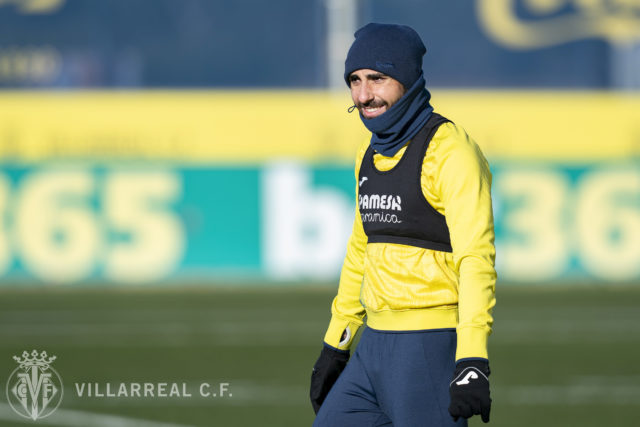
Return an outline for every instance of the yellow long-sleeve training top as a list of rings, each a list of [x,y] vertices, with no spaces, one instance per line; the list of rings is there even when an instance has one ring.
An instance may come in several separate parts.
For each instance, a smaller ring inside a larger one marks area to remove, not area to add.
[[[446,218],[453,252],[451,253],[392,243],[368,243],[358,208],[349,242],[339,282],[338,292],[332,303],[332,317],[324,339],[329,346],[345,350],[350,348],[352,341],[366,314],[368,327],[379,330],[422,330],[446,328],[457,328],[456,360],[467,358],[488,358],[487,343],[493,321],[491,314],[495,301],[495,286],[496,278],[493,216],[491,198],[491,175],[488,164],[480,149],[461,127],[449,122],[441,125],[433,137],[426,152],[421,173],[421,189],[428,203]],[[385,171],[392,169],[402,157],[406,149],[407,144],[392,157],[374,154],[374,165],[378,170]],[[356,158],[355,174],[357,182],[361,162],[370,142],[365,140],[359,147]],[[356,183],[356,200],[358,200],[358,187]]]

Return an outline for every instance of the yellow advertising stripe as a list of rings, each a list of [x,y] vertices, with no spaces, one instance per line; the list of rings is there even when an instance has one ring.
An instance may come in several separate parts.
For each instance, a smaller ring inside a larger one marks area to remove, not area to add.
[[[17,92],[0,94],[0,157],[23,161],[33,161],[61,158],[111,159],[134,158],[195,162],[259,162],[272,157],[290,157],[312,160],[330,157],[353,157],[344,141],[351,141],[352,148],[365,135],[356,115],[349,116],[346,111],[349,104],[346,94],[338,98],[324,92],[290,93],[244,91],[233,92],[129,91],[123,92]]]
[[[358,143],[369,135],[356,114],[348,114],[346,110],[351,103],[347,91],[336,93],[321,91],[140,91],[0,92],[0,161],[14,163],[77,159],[93,161],[131,159],[206,164],[219,163],[250,164],[275,159],[290,158],[320,163],[330,162],[351,163]],[[463,91],[434,89],[432,101],[437,111],[463,125],[481,146],[489,158],[516,158],[574,162],[627,158],[640,155],[640,95],[592,92],[512,91]]]
[[[460,123],[476,140],[489,157],[497,158],[543,160],[574,162],[640,157],[640,94],[610,93],[603,92],[519,91],[436,91],[434,101],[441,113]]]

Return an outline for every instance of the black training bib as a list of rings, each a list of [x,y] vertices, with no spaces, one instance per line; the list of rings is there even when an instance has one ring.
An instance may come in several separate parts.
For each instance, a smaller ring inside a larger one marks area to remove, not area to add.
[[[374,151],[370,145],[363,158],[359,173],[359,189],[358,204],[364,230],[368,238],[368,243],[394,243],[447,252],[452,252],[448,227],[444,216],[435,210],[424,197],[421,187],[422,166],[426,151],[433,136],[440,125],[450,121],[434,112],[425,125],[410,142],[402,157],[390,171],[376,170],[373,159]]]

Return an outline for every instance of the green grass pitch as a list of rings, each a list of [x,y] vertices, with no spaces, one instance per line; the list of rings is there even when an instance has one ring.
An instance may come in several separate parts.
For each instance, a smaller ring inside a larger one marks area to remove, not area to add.
[[[309,426],[314,418],[307,396],[311,368],[319,352],[335,288],[331,286],[287,286],[272,288],[261,286],[199,287],[162,289],[84,288],[61,289],[8,287],[0,291],[0,426],[45,425],[74,426],[145,426],[152,427],[187,426]],[[640,408],[640,284],[623,287],[589,286],[498,286],[494,333],[490,342],[493,408],[491,426],[627,426]],[[57,412],[36,422],[16,417],[6,403],[5,386],[8,376],[17,366],[11,357],[34,348],[58,356],[53,365],[64,381],[64,398]],[[73,383],[105,383],[185,383],[193,397],[79,398]],[[207,398],[199,396],[198,390],[203,381],[214,386],[227,382],[230,396]],[[475,418],[470,425],[483,425]]]

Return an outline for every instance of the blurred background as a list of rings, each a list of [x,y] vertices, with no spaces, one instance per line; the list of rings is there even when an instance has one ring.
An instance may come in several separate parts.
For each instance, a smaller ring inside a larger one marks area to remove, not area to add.
[[[640,0],[472,0],[468,1],[370,0],[143,0],[89,2],[78,0],[0,0],[0,383],[0,425],[14,426],[32,422],[16,415],[7,402],[9,376],[17,366],[11,356],[34,349],[58,356],[54,366],[64,381],[64,398],[58,410],[38,424],[68,426],[309,426],[314,418],[307,396],[311,369],[321,347],[355,209],[353,165],[356,147],[368,135],[357,115],[346,113],[351,101],[343,77],[344,59],[356,29],[369,22],[402,23],[417,29],[428,48],[423,67],[435,110],[463,126],[481,147],[492,167],[499,283],[490,351],[494,405],[491,425],[627,425],[640,406],[640,197]],[[116,398],[78,397],[74,383],[163,382],[187,383],[195,397]],[[201,383],[228,383],[233,396],[202,398],[196,392]]]

